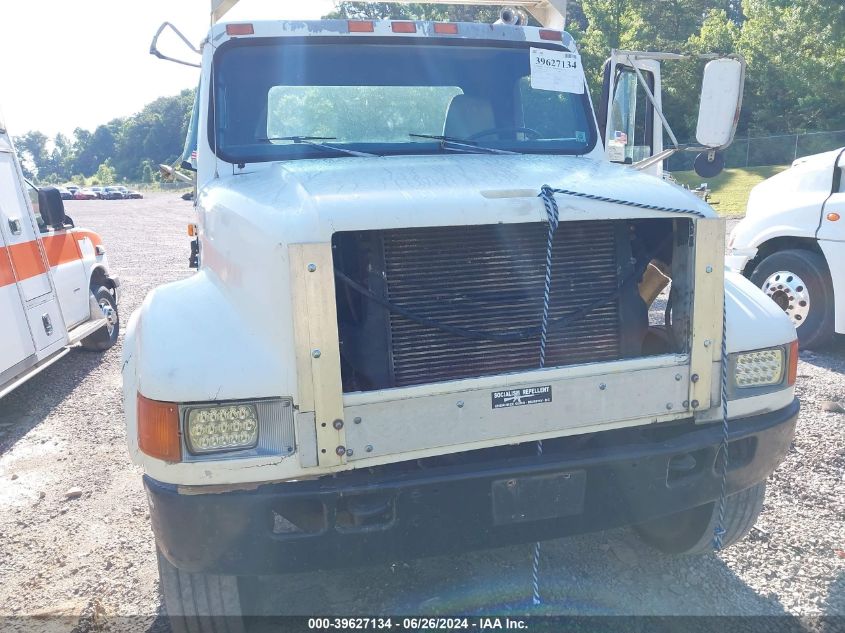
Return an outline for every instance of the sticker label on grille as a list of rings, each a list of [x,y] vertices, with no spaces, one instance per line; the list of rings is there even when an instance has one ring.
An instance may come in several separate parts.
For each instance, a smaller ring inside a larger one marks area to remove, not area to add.
[[[507,408],[526,405],[552,402],[552,393],[551,386],[542,386],[538,387],[531,387],[519,389],[499,391],[492,392],[492,409]]]

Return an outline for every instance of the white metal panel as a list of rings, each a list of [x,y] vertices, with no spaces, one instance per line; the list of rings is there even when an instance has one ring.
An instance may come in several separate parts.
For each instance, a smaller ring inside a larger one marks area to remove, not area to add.
[[[689,370],[685,363],[653,369],[608,373],[603,364],[596,364],[594,375],[553,380],[536,371],[531,382],[513,384],[504,376],[500,387],[468,390],[460,393],[428,395],[345,407],[347,448],[352,450],[351,461],[406,452],[437,448],[449,453],[462,450],[461,446],[484,442],[504,443],[525,441],[533,437],[569,434],[582,427],[606,424],[608,428],[615,428],[625,420],[647,418],[654,423],[667,416],[690,415],[681,404],[687,399]],[[518,389],[523,387],[551,387],[551,402],[493,409],[493,392]]]
[[[845,333],[845,242],[837,241],[820,240],[819,244],[827,261],[831,274],[834,290],[835,312],[835,331],[838,333]],[[845,223],[845,219],[839,221]]]
[[[80,259],[51,268],[58,298],[67,327],[70,328],[90,318],[88,282],[83,260]]]
[[[35,351],[34,345],[27,322],[25,313],[19,291],[15,283],[0,286],[0,327],[2,331],[0,338],[0,374],[32,355]],[[3,268],[9,265],[3,252],[0,250],[0,279],[3,278]]]
[[[39,352],[59,342],[63,343],[67,340],[67,336],[58,302],[52,298],[47,301],[32,306],[27,309],[27,315],[36,347]]]

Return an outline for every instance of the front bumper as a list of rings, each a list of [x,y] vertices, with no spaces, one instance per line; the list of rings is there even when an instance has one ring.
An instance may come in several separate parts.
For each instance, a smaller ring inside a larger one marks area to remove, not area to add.
[[[730,248],[725,258],[725,268],[730,271],[742,274],[749,261],[756,257],[758,249],[754,248],[741,249],[739,248]]]
[[[561,438],[540,456],[503,457],[493,449],[421,470],[390,468],[354,471],[312,480],[266,484],[253,489],[203,493],[201,486],[185,490],[144,477],[157,545],[174,565],[187,571],[246,575],[282,573],[397,560],[527,542],[618,527],[713,502],[719,497],[721,478],[714,465],[721,439],[721,425],[696,426],[690,422],[663,429],[646,429],[634,440],[630,430],[598,432],[589,446],[580,448],[575,438]],[[730,465],[726,484],[729,495],[766,479],[785,456],[793,437],[800,404],[796,400],[782,410],[730,422]],[[520,482],[544,480],[544,475],[559,483],[561,477],[576,482],[568,494],[553,499],[562,510],[549,519],[547,503],[528,504],[528,516],[517,522],[502,522],[496,515],[494,488],[522,489]]]

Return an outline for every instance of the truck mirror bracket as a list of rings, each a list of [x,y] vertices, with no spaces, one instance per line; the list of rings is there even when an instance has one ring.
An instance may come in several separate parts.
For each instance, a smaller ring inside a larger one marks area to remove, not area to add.
[[[202,68],[199,63],[190,62],[171,57],[164,54],[158,49],[158,41],[162,33],[169,28],[180,38],[191,51],[197,54],[201,54],[201,50],[193,45],[181,31],[170,22],[164,22],[159,27],[154,36],[150,46],[150,54],[160,59],[197,68]]]

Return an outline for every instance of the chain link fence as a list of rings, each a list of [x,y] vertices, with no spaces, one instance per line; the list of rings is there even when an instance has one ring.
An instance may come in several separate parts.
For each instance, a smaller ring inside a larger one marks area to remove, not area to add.
[[[845,130],[799,134],[781,135],[761,137],[736,138],[725,154],[726,168],[738,168],[777,165],[789,165],[798,158],[845,147]],[[683,152],[673,155],[666,163],[666,167],[670,172],[692,170],[696,153]]]

